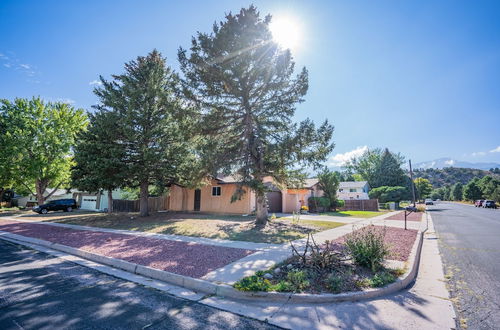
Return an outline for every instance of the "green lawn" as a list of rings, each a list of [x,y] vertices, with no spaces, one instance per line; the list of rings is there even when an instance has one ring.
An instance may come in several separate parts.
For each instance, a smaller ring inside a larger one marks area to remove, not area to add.
[[[381,215],[388,212],[389,211],[377,211],[379,212],[371,211],[339,211],[335,212],[328,212],[320,214],[321,215],[322,215],[345,217],[367,218],[370,218]]]

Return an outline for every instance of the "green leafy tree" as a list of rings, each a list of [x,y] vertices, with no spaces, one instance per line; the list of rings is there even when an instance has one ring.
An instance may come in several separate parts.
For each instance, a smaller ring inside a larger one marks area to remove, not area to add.
[[[10,168],[9,173],[12,183],[18,191],[25,191],[36,196],[38,204],[43,204],[45,200],[53,194],[57,189],[68,185],[70,180],[70,170],[73,163],[71,148],[74,144],[77,134],[87,126],[87,116],[83,110],[74,108],[67,104],[60,102],[45,102],[39,98],[26,99],[16,98],[13,102],[6,100],[0,101],[0,111],[5,131],[2,134],[4,141],[9,141],[1,148],[6,148],[2,155],[8,155],[8,160],[2,159],[1,163],[8,162]],[[49,187],[54,189],[44,195]]]
[[[494,196],[496,195],[495,191],[497,191],[500,187],[500,180],[496,177],[490,176],[486,176],[477,181],[477,183],[482,193],[482,197],[489,199],[495,200]]]
[[[148,208],[149,186],[156,183],[161,184],[166,184],[179,181],[189,168],[189,164],[194,164],[190,150],[192,130],[196,114],[176,94],[179,88],[177,75],[166,65],[166,61],[158,51],[154,50],[145,57],[141,56],[136,59],[125,64],[125,73],[118,75],[113,75],[113,81],[107,81],[101,77],[102,86],[95,89],[95,93],[99,98],[100,104],[94,107],[99,111],[112,112],[116,118],[116,130],[119,135],[117,141],[124,149],[123,164],[128,168],[126,185],[140,188],[140,216],[149,216]]]
[[[429,181],[429,180],[422,178],[418,178],[414,180],[415,190],[416,188],[417,199],[423,200],[424,199],[428,197],[432,191],[432,186]]]
[[[112,191],[123,186],[124,182],[129,174],[124,162],[125,156],[125,147],[121,142],[121,134],[116,124],[119,120],[116,113],[101,111],[90,115],[90,124],[87,130],[80,133],[78,137],[78,141],[74,149],[75,155],[75,165],[72,171],[72,180],[73,186],[85,191],[98,192],[105,190],[107,191],[108,205],[108,213],[111,213],[113,204]]]
[[[478,184],[478,180],[477,178],[472,180],[468,183],[465,186],[463,190],[463,197],[465,200],[472,201],[479,199],[481,199],[482,195],[482,192]]]
[[[324,195],[329,201],[329,207],[333,207],[335,209],[337,205],[337,193],[339,185],[339,179],[337,173],[334,172],[327,169],[325,169],[319,173],[318,178],[318,188],[322,190]]]
[[[406,187],[398,186],[382,186],[373,189],[369,191],[369,197],[372,199],[378,199],[380,203],[393,202],[400,202],[401,200],[405,200],[409,199],[409,192]]]
[[[232,200],[239,199],[247,187],[256,192],[256,224],[263,225],[267,223],[266,187],[263,182],[264,177],[272,176],[277,183],[283,185],[291,184],[301,173],[304,166],[318,167],[334,147],[330,142],[334,128],[326,121],[317,129],[310,119],[297,124],[292,122],[297,104],[303,101],[308,88],[308,71],[304,68],[294,77],[295,65],[289,50],[282,49],[273,41],[269,27],[271,16],[261,18],[255,6],[241,9],[238,15],[227,14],[223,22],[214,23],[212,33],[199,33],[192,40],[190,51],[180,48],[178,55],[184,78],[184,94],[203,110],[201,131],[206,137],[203,156],[207,169],[211,171],[237,175],[240,179],[240,187]]]
[[[457,182],[452,186],[450,194],[450,200],[459,201],[461,201],[463,198],[463,184],[459,182]]]

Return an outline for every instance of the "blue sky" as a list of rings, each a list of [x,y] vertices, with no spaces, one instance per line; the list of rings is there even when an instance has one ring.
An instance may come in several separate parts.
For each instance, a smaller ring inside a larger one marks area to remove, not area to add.
[[[309,117],[318,122],[328,118],[336,127],[331,165],[367,147],[388,147],[417,162],[445,157],[474,162],[500,162],[500,3],[496,1],[281,1],[253,1],[262,14],[293,17],[299,22],[302,32],[301,46],[294,53],[298,67],[306,66],[310,73],[310,88],[305,102],[298,107],[297,120]],[[41,96],[49,100],[65,100],[88,110],[96,101],[91,83],[101,75],[107,78],[112,74],[122,72],[124,63],[155,48],[160,50],[174,69],[178,69],[176,54],[179,46],[189,47],[191,36],[198,31],[209,31],[214,21],[223,19],[224,14],[250,4],[244,1],[42,1],[2,0],[0,6],[0,98]]]

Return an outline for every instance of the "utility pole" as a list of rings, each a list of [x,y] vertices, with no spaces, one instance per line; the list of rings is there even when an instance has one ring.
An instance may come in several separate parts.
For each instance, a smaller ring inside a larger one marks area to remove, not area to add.
[[[414,185],[412,169],[411,160],[409,160],[410,177],[411,179],[412,194],[413,198],[413,207],[416,207],[415,187]]]

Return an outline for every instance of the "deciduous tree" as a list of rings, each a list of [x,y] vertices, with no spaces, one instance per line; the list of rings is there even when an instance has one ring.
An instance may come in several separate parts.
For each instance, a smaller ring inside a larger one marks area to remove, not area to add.
[[[474,179],[465,185],[465,186],[463,190],[463,197],[465,200],[472,201],[479,199],[481,199],[482,195],[482,192],[478,184],[479,179]]]
[[[432,191],[432,186],[429,181],[429,180],[422,178],[418,178],[414,180],[414,181],[417,197],[417,199],[424,199],[428,197]]]
[[[38,204],[43,204],[46,198],[50,197],[58,188],[63,187],[69,183],[70,171],[73,161],[71,148],[74,144],[77,134],[87,126],[87,117],[84,110],[74,108],[66,103],[58,102],[45,102],[39,98],[26,99],[16,98],[13,102],[6,100],[0,101],[0,110],[2,114],[5,130],[3,134],[6,144],[1,146],[5,149],[2,157],[9,157],[1,161],[9,164],[9,175],[12,182],[18,189],[26,191],[36,196]],[[48,187],[54,189],[44,196]]]
[[[459,183],[454,184],[451,189],[450,196],[451,198],[449,199],[456,201],[461,201],[463,198],[463,187],[462,183],[458,182]]]

